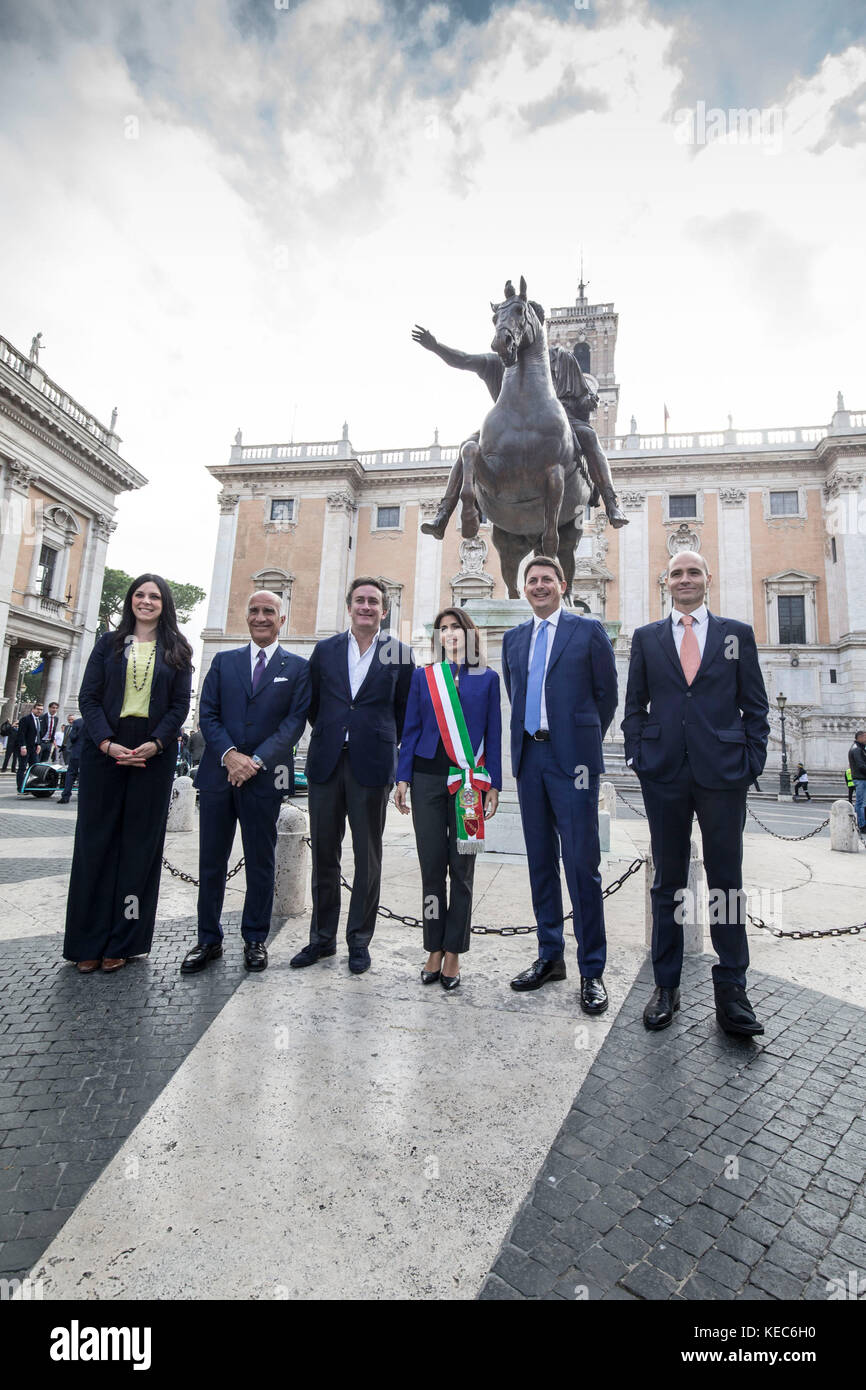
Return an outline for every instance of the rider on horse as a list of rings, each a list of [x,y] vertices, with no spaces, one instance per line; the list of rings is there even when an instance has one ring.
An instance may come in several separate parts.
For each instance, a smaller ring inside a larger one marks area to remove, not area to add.
[[[628,519],[619,508],[609,464],[595,431],[588,421],[599,400],[585,377],[579,363],[573,354],[559,347],[549,347],[550,367],[556,394],[565,411],[572,429],[577,453],[585,460],[594,488],[590,503],[597,506],[600,496],[612,526],[619,527],[628,524]],[[441,358],[449,366],[475,372],[485,383],[494,401],[499,397],[505,368],[498,353],[467,354],[439,343],[429,330],[416,325],[412,335],[415,341]],[[463,465],[460,450],[453,466],[446,490],[433,520],[422,524],[421,530],[441,540],[444,536],[449,519],[459,501],[463,479]],[[542,324],[544,320],[544,309],[532,300],[532,306]],[[479,431],[469,438],[478,442]]]

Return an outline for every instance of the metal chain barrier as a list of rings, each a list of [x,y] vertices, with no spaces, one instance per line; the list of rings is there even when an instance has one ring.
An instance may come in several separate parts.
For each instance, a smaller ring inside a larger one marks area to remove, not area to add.
[[[777,938],[796,940],[811,939],[826,937],[837,937],[852,934],[856,935],[866,930],[866,923],[843,928],[816,929],[804,931],[796,930],[784,933],[781,929],[769,926],[766,922],[759,918],[747,913],[748,921],[755,927],[769,932]]]
[[[616,788],[616,796],[621,799],[628,808],[645,819],[647,818],[645,809],[632,803],[619,788]]]
[[[495,927],[478,924],[473,924],[470,929],[472,934],[510,936],[523,935],[537,932],[536,925]],[[642,867],[645,861],[642,856],[634,860],[620,877],[605,888],[601,898],[605,898],[619,890],[628,879]],[[411,927],[422,928],[424,924],[422,920],[414,916],[395,912],[385,906],[379,905],[378,915]],[[352,886],[342,874],[340,880],[342,886],[351,892]],[[567,922],[574,914],[570,911],[562,920]],[[305,835],[305,843],[312,849],[311,839]]]
[[[801,835],[785,835],[774,831],[763,822],[747,804],[747,811],[763,830],[776,838],[788,841],[802,841],[811,838],[822,831],[829,824],[830,818],[829,816],[811,830]]]
[[[171,875],[193,886],[200,886],[200,880],[174,866],[163,856],[161,861],[164,868],[168,870]],[[244,866],[244,858],[242,857],[238,862],[226,875],[226,882],[239,873]]]

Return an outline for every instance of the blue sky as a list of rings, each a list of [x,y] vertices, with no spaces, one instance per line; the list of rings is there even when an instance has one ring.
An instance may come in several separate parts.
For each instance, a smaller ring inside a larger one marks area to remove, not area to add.
[[[139,0],[0,0],[0,145],[8,216],[0,220],[0,252],[6,271],[0,332],[22,347],[41,329],[45,370],[106,421],[116,403],[125,455],[152,480],[146,492],[123,500],[109,561],[130,570],[157,568],[209,586],[217,513],[206,465],[225,461],[238,424],[251,444],[302,439],[338,438],[344,418],[357,448],[426,444],[438,424],[443,442],[456,442],[479,424],[485,390],[413,346],[409,331],[417,320],[453,346],[487,348],[490,300],[521,273],[547,308],[574,301],[582,245],[591,299],[613,300],[621,316],[617,360],[623,429],[632,412],[644,432],[659,429],[664,401],[674,429],[760,426],[825,422],[841,388],[852,408],[865,408],[863,250],[866,107],[866,8],[850,0],[822,4],[649,0],[501,2],[482,0]],[[754,108],[759,124],[739,131],[733,108]]]

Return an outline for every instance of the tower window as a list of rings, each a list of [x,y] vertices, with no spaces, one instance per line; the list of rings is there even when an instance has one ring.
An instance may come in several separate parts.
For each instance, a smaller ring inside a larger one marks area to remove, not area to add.
[[[785,491],[770,491],[770,516],[778,516],[799,515],[799,498],[797,490],[787,490]]]
[[[289,498],[287,499],[274,499],[271,501],[270,516],[270,520],[277,522],[292,521],[294,512],[294,499]]]
[[[573,349],[573,354],[585,374],[591,371],[591,354],[589,344],[585,342],[577,342]]]
[[[778,595],[779,641],[781,645],[791,645],[806,644],[805,599],[804,595]]]
[[[669,517],[694,519],[697,515],[697,499],[696,494],[682,494],[669,496]]]

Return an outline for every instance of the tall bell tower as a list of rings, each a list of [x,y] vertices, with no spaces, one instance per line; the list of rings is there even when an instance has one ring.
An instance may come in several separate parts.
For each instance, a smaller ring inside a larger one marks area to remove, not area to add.
[[[574,352],[584,371],[594,376],[599,384],[599,405],[592,422],[603,445],[616,434],[617,412],[620,387],[616,380],[614,360],[619,317],[612,302],[593,304],[588,301],[581,257],[581,271],[577,297],[574,304],[550,309],[547,318],[548,339],[551,346],[558,346]]]

